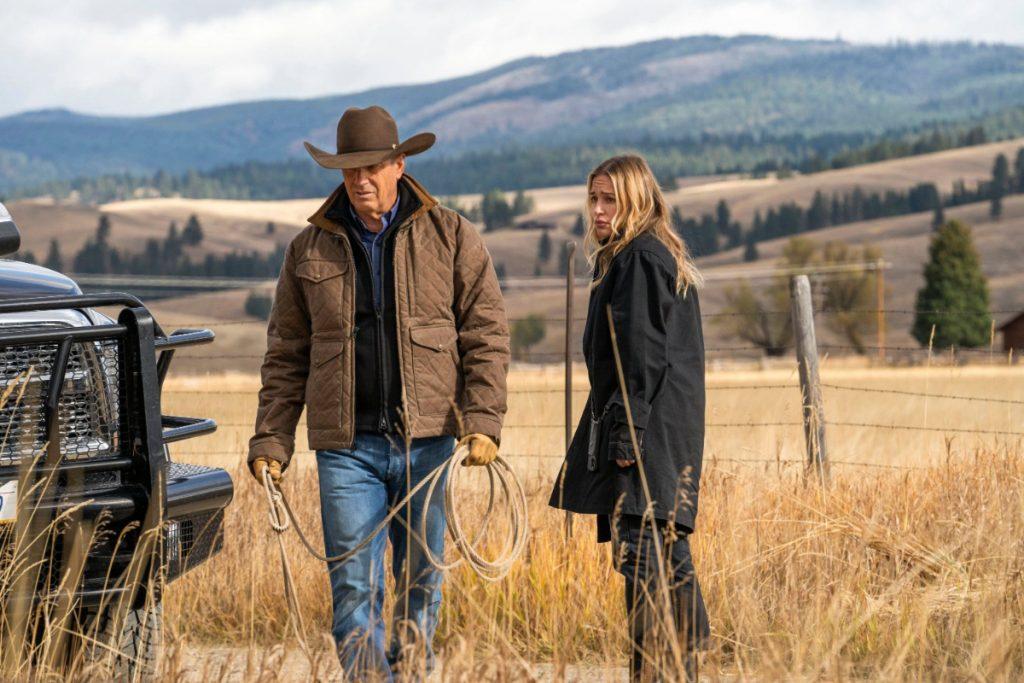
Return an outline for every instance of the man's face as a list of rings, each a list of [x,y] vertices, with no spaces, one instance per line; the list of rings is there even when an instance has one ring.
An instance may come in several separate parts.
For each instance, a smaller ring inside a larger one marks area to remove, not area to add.
[[[344,183],[349,198],[357,213],[378,218],[390,210],[397,198],[397,185],[404,172],[405,164],[404,154],[372,166],[349,169],[343,169]]]

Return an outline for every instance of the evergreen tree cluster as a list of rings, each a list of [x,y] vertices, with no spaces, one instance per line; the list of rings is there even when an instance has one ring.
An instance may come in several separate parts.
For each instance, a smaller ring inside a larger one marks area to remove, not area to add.
[[[535,204],[533,198],[527,196],[523,190],[517,191],[511,204],[507,201],[505,193],[499,189],[493,189],[485,193],[478,207],[471,209],[471,213],[475,213],[483,221],[485,230],[496,230],[511,227],[515,218],[533,211]]]
[[[730,209],[724,200],[720,200],[713,214],[704,213],[699,219],[683,216],[677,207],[672,210],[671,218],[673,227],[684,240],[692,256],[697,257],[713,254],[723,248],[737,247],[743,240],[742,227],[740,223],[732,220]]]
[[[714,214],[705,214],[699,218],[684,218],[677,209],[672,212],[673,225],[686,242],[693,256],[702,256],[744,244],[744,259],[749,261],[757,258],[756,242],[785,237],[850,223],[929,211],[933,213],[933,227],[937,228],[945,223],[944,208],[985,201],[990,201],[990,213],[994,219],[1002,214],[1002,199],[1007,195],[1024,193],[1024,146],[1017,151],[1012,167],[1007,157],[1001,154],[996,157],[990,180],[979,182],[972,190],[961,180],[955,182],[949,195],[943,197],[934,183],[921,183],[906,190],[866,191],[858,186],[852,190],[827,194],[818,190],[807,207],[791,201],[755,213],[750,229],[745,231],[740,223],[732,221],[727,203],[720,201]]]
[[[902,138],[886,137],[868,145],[838,153],[826,162],[814,156],[801,164],[800,169],[804,173],[843,168],[893,159],[932,153],[956,148],[984,144],[990,140],[984,126],[974,126],[964,131],[953,131],[937,128],[929,133],[911,138]]]
[[[857,133],[791,134],[705,134],[677,139],[665,139],[646,136],[610,143],[585,143],[556,147],[509,147],[445,157],[437,156],[410,160],[410,172],[438,194],[483,193],[495,188],[536,188],[579,183],[600,162],[613,155],[629,152],[644,154],[660,182],[670,188],[678,177],[725,173],[810,173],[978,144],[1000,136],[1004,138],[1024,134],[1024,109],[977,121],[936,124],[878,134]],[[50,182],[12,192],[11,198],[45,195],[95,204],[138,197],[179,196],[194,198],[257,199],[280,199],[326,196],[342,181],[339,175],[328,173],[305,158],[274,162],[253,161],[205,170],[172,174],[162,171],[149,175],[122,173]]]
[[[185,246],[197,246],[203,239],[202,225],[195,215],[190,216],[183,230],[179,231],[175,221],[170,223],[166,237],[161,240],[153,238],[146,240],[143,251],[135,253],[120,250],[111,244],[111,225],[108,215],[100,216],[95,234],[67,262],[61,252],[57,239],[51,240],[44,266],[61,272],[70,266],[71,272],[86,274],[127,274],[214,277],[276,277],[284,260],[284,246],[279,246],[270,254],[234,252],[220,256],[208,253],[202,261],[192,261],[185,250]]]

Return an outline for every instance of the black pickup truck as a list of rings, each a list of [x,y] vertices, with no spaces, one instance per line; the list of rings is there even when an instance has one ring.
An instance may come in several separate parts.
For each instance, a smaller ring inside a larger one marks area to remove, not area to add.
[[[223,514],[233,495],[232,481],[225,470],[173,462],[167,444],[214,432],[216,425],[212,419],[169,416],[161,413],[161,388],[176,350],[213,341],[212,330],[186,329],[166,335],[143,304],[128,293],[84,294],[73,280],[50,269],[0,258],[0,624],[5,654],[17,649],[32,662],[58,643],[62,653],[73,652],[74,633],[83,633],[77,652],[109,653],[114,650],[118,677],[151,672],[159,640],[161,590],[169,582],[218,552],[223,543]],[[9,214],[0,203],[0,256],[10,256],[20,248],[20,234]]]

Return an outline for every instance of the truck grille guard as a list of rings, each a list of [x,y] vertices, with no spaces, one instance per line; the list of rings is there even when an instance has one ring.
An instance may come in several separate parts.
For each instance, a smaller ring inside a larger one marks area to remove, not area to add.
[[[21,456],[39,453],[38,445],[47,444],[42,466],[62,471],[121,468],[140,465],[139,460],[148,460],[148,480],[153,481],[165,465],[162,445],[214,432],[217,424],[211,419],[160,415],[160,391],[176,349],[210,343],[216,337],[211,330],[184,329],[166,336],[143,304],[133,295],[116,293],[34,298],[0,303],[0,314],[60,309],[123,306],[116,323],[75,328],[63,327],[44,329],[42,324],[27,325],[22,329],[0,330],[0,368],[21,363],[28,366],[37,359],[40,370],[18,379],[5,372],[0,381],[0,391],[9,393],[0,413],[0,438],[15,436],[14,443],[0,445],[0,476],[15,474]],[[15,423],[32,422],[32,418],[39,418],[41,434],[22,435],[20,444]],[[110,395],[88,397],[106,406],[86,405],[85,389],[97,393],[110,390]],[[149,458],[131,458],[141,446]],[[97,352],[88,353],[83,345],[92,341]],[[32,392],[39,405],[23,401]],[[24,392],[16,385],[27,384]]]
[[[130,293],[103,293],[0,301],[0,314],[66,309],[120,307],[116,322],[82,327],[49,326],[38,323],[0,328],[0,467],[0,479],[16,479],[29,483],[47,480],[26,502],[49,517],[74,504],[63,493],[90,487],[90,480],[127,479],[135,495],[109,496],[102,508],[120,504],[138,522],[140,550],[154,558],[141,573],[121,577],[114,592],[130,591],[139,600],[139,587],[152,580],[163,567],[171,577],[206,558],[189,561],[186,550],[196,543],[183,535],[206,533],[195,524],[207,518],[214,520],[208,536],[201,539],[205,551],[219,549],[223,509],[232,497],[230,478],[221,470],[171,464],[164,445],[214,432],[218,426],[213,419],[161,415],[161,388],[176,350],[214,342],[214,332],[204,329],[182,329],[167,336],[141,301]],[[168,509],[168,489],[181,484],[185,472],[209,493],[216,505],[197,508],[192,490]],[[36,367],[16,378],[8,371],[19,363]],[[111,593],[106,587],[96,590],[83,585],[78,595]],[[141,538],[159,538],[143,548]],[[170,515],[183,515],[163,528]],[[20,593],[35,591],[26,583]]]

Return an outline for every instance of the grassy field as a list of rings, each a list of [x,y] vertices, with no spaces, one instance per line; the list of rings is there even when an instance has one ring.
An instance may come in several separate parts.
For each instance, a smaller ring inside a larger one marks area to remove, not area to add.
[[[835,462],[833,487],[821,492],[802,476],[802,434],[799,426],[762,424],[800,420],[795,373],[787,369],[709,372],[708,430],[700,516],[692,547],[711,615],[713,647],[704,657],[704,676],[748,678],[1013,680],[1024,674],[1024,545],[1024,451],[1019,434],[979,434],[965,430],[1021,432],[1024,368],[988,366],[889,369],[856,367],[825,361],[826,420],[880,427],[829,426],[828,451]],[[563,443],[561,372],[555,369],[513,370],[503,453],[514,463],[529,491],[531,539],[525,556],[501,584],[484,584],[466,569],[449,575],[438,642],[445,680],[517,680],[535,676],[546,679],[621,679],[625,648],[620,578],[613,570],[607,547],[595,545],[592,522],[579,518],[573,538],[563,537],[563,516],[545,506]],[[236,477],[236,499],[228,511],[225,552],[168,590],[166,609],[171,646],[167,666],[187,678],[298,679],[332,670],[324,639],[330,610],[325,569],[305,555],[294,536],[286,538],[309,634],[319,653],[312,662],[299,654],[289,632],[276,543],[267,524],[262,494],[240,467],[255,407],[256,377],[240,375],[172,378],[165,389],[165,411],[212,415],[223,425],[216,435],[184,444],[173,453],[178,460],[226,466]],[[305,527],[320,535],[315,473],[300,430],[300,449],[283,485]],[[461,504],[470,509],[482,503],[470,490]],[[586,386],[578,383],[575,407],[580,410]]]
[[[257,373],[265,346],[266,322],[245,315],[244,306],[247,290],[233,290],[154,301],[152,307],[162,324],[169,329],[199,325],[212,327],[219,337],[216,345],[175,360],[176,368],[199,373],[229,369],[250,373]],[[916,294],[923,281],[921,273],[928,255],[931,215],[919,214],[824,229],[808,235],[821,245],[830,240],[843,240],[853,245],[870,243],[882,246],[884,258],[893,265],[886,273],[887,294],[884,303],[887,310],[888,346],[917,348],[917,342],[910,335]],[[973,226],[974,237],[990,287],[991,303],[997,326],[1024,309],[1024,278],[1019,265],[1024,257],[1024,241],[1015,237],[1024,230],[1024,196],[1012,196],[1005,201],[1003,217],[995,221],[988,216],[988,204],[982,203],[947,210],[947,217],[962,220]],[[787,239],[764,241],[759,247],[763,259],[752,264],[743,264],[740,250],[729,250],[698,261],[703,273],[714,278],[726,270],[734,275],[732,280],[712,280],[701,292],[701,306],[706,318],[704,332],[710,359],[727,359],[740,355],[730,350],[745,343],[731,336],[715,317],[725,306],[725,288],[741,278],[744,270],[767,267],[779,258]],[[510,288],[503,293],[510,319],[537,313],[548,321],[544,339],[531,350],[539,359],[549,361],[564,348],[565,291],[563,286]],[[576,287],[574,339],[581,339],[589,290],[582,285]],[[827,313],[820,313],[818,327],[819,341],[824,344],[849,344],[828,328]],[[921,352],[905,353],[919,362],[925,357]],[[1002,348],[999,334],[995,338],[996,350]],[[874,337],[869,334],[867,343],[874,344]]]

